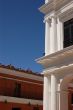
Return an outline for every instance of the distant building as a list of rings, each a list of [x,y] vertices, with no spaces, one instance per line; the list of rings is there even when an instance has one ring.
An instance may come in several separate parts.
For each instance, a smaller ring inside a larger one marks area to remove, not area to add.
[[[43,104],[43,110],[73,110],[73,0],[45,0],[45,4],[40,7],[39,10],[44,14],[45,32],[45,56],[42,56],[44,57],[38,59],[37,62],[43,65],[44,69],[42,73],[44,76],[44,87]]]
[[[24,71],[26,70],[17,69],[14,67],[10,65],[6,66],[4,65],[0,65],[0,110],[42,110],[43,90],[43,77],[40,75],[36,74],[29,70],[28,70]]]

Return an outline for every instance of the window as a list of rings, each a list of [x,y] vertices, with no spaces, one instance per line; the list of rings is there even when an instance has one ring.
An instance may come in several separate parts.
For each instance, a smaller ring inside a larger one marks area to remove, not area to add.
[[[73,103],[73,94],[72,92],[71,103],[72,105]]]
[[[12,110],[22,110],[19,108],[12,108]]]
[[[17,83],[15,83],[14,96],[16,97],[20,97],[21,95],[21,84]]]
[[[64,48],[69,46],[73,45],[73,19],[70,20],[65,22],[64,25],[64,44],[63,42]]]

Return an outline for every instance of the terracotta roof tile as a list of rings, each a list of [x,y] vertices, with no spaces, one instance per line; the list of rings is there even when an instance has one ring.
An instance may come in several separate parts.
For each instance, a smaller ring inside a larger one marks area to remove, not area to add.
[[[25,70],[20,68],[17,68],[10,64],[8,65],[4,65],[0,63],[0,67],[8,69],[17,71],[26,73],[35,75],[40,76],[44,76],[42,75],[41,74],[37,72],[33,72],[33,71],[29,69]]]

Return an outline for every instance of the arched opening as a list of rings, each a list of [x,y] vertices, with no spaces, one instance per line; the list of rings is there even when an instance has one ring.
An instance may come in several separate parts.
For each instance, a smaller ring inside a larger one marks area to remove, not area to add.
[[[73,110],[72,107],[73,109],[72,105],[73,101],[73,74],[68,74],[70,75],[65,76],[62,81],[60,85],[60,110]]]

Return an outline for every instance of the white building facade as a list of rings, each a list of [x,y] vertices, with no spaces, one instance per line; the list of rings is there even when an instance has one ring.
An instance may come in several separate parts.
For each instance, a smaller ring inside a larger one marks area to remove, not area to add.
[[[37,62],[41,64],[44,68],[42,73],[44,76],[44,86],[43,103],[43,110],[69,110],[68,101],[68,89],[69,87],[73,87],[73,45],[72,47],[73,43],[73,0],[45,0],[45,4],[44,5],[40,7],[40,11],[45,14],[44,20],[45,26],[45,56],[42,56],[44,57],[38,59]]]

